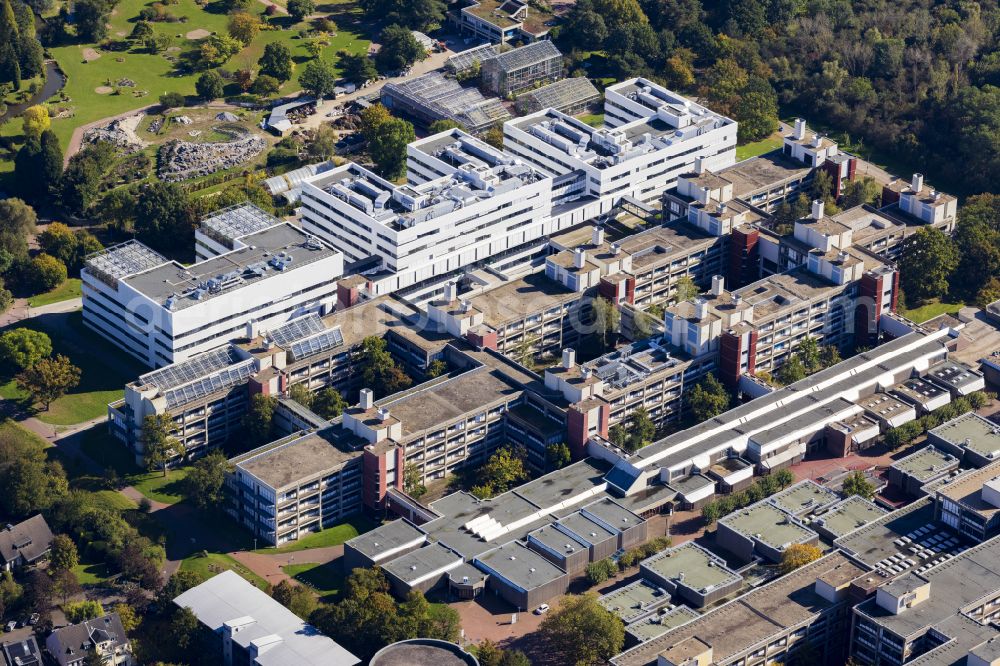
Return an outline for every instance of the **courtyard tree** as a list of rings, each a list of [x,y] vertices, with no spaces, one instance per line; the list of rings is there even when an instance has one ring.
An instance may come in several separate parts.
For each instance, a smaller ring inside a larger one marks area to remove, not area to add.
[[[312,410],[323,418],[332,419],[340,416],[349,405],[340,392],[331,387],[326,387],[313,394]]]
[[[546,457],[549,469],[556,470],[562,468],[571,463],[571,451],[565,442],[561,442],[548,445],[546,449]]]
[[[945,296],[949,290],[949,280],[960,260],[954,241],[937,228],[926,226],[919,229],[906,243],[899,263],[901,274],[901,285],[909,299],[916,303]]]
[[[173,457],[183,457],[186,451],[181,442],[173,436],[177,430],[177,426],[170,414],[165,412],[161,414],[151,414],[144,417],[141,429],[141,439],[143,446],[144,461],[148,470],[161,470],[164,477],[167,477],[167,465]]]
[[[865,499],[870,500],[874,497],[875,491],[875,485],[867,480],[863,472],[857,470],[850,473],[843,482],[843,493],[848,496],[857,495]]]
[[[564,597],[558,608],[550,613],[542,622],[540,632],[554,651],[568,661],[579,666],[588,666],[605,663],[613,656],[621,652],[624,642],[624,626],[620,618],[606,609],[599,603],[595,594],[589,593],[582,595],[569,595]]]
[[[505,492],[518,483],[527,479],[529,475],[524,464],[526,453],[523,448],[508,445],[501,448],[492,455],[485,464],[476,471],[475,478],[479,483],[471,489],[471,493],[477,497],[482,498],[492,497]]]
[[[243,425],[252,444],[259,445],[271,440],[273,429],[273,417],[277,404],[277,399],[270,395],[256,394],[251,397],[249,409],[243,420]]]
[[[368,143],[369,154],[383,176],[390,179],[398,178],[405,170],[407,145],[415,140],[414,126],[404,119],[392,117],[382,105],[373,105],[362,113],[361,121],[362,133]]]
[[[621,318],[620,310],[609,300],[603,297],[596,297],[592,303],[592,309],[594,320],[595,332],[601,341],[603,347],[606,349],[609,343],[609,337],[615,335],[619,329]]]
[[[58,355],[53,358],[43,358],[30,367],[24,370],[15,377],[18,388],[30,394],[34,402],[39,402],[43,404],[46,411],[50,409],[51,403],[63,396],[68,391],[80,384],[81,372],[79,368],[72,364],[66,356]]]
[[[423,482],[421,471],[415,463],[410,462],[405,465],[403,475],[404,491],[412,497],[418,499],[428,491]]]
[[[185,494],[198,509],[205,510],[220,506],[223,500],[223,488],[227,474],[233,470],[224,454],[219,451],[213,451],[198,459],[190,468],[183,482]]]
[[[786,574],[814,561],[822,557],[822,550],[816,546],[809,544],[792,544],[784,550],[779,568],[782,573]]]
[[[708,373],[692,388],[689,400],[692,415],[699,422],[704,422],[724,412],[729,409],[731,397],[727,389],[716,378],[713,373]]]

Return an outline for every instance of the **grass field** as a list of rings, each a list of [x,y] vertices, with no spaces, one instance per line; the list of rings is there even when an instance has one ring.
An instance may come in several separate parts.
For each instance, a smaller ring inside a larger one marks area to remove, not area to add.
[[[181,481],[187,476],[188,468],[183,467],[169,470],[165,478],[161,472],[153,472],[138,474],[127,477],[127,481],[146,497],[152,500],[166,504],[174,504],[184,499]]]
[[[929,302],[919,307],[912,309],[906,309],[901,311],[902,315],[917,323],[922,323],[937,316],[944,314],[954,315],[963,307],[965,307],[965,303],[960,301],[954,302],[942,302],[937,299],[934,299]]]
[[[34,448],[39,451],[43,451],[52,446],[49,442],[11,420],[5,420],[0,423],[0,439],[20,449],[25,450],[30,448]]]
[[[339,545],[356,536],[372,529],[376,526],[371,520],[362,515],[351,517],[347,522],[308,535],[293,543],[277,548],[259,549],[255,552],[264,553],[290,553],[315,548],[327,547]]]
[[[180,567],[181,570],[194,572],[207,579],[226,570],[232,570],[262,590],[267,590],[269,586],[265,580],[229,556],[221,553],[208,553],[206,554],[195,554],[183,560]]]
[[[324,564],[309,563],[293,564],[282,567],[283,571],[289,576],[313,589],[323,601],[329,601],[341,592],[345,578],[341,562],[337,559],[336,561]]]
[[[780,135],[776,134],[762,140],[741,145],[736,147],[736,160],[740,161],[776,150],[782,147],[782,139]]]
[[[105,563],[94,563],[80,562],[73,570],[76,575],[78,580],[81,585],[103,585],[112,574]]]
[[[33,296],[28,299],[28,305],[34,308],[81,297],[81,280],[78,278],[70,278],[51,291]]]
[[[587,124],[593,127],[602,127],[604,123],[604,113],[599,113],[597,114],[586,114],[578,116],[578,119]]]
[[[27,327],[47,333],[52,340],[54,354],[65,354],[72,363],[81,369],[81,383],[65,395],[52,403],[48,411],[39,409],[36,415],[41,421],[54,425],[72,425],[105,415],[107,404],[122,397],[124,384],[141,374],[145,369],[85,327],[79,312],[65,314],[49,315],[17,325]],[[17,388],[12,376],[0,377],[0,397],[13,400],[25,400],[28,396]],[[106,359],[115,359],[112,364]]]
[[[225,34],[228,19],[216,1],[203,10],[192,0],[179,0],[178,4],[166,6],[168,12],[184,22],[154,22],[153,31],[170,37],[171,44],[166,51],[155,55],[139,48],[122,51],[101,51],[98,59],[86,62],[83,50],[96,47],[91,44],[61,46],[49,49],[68,78],[64,92],[69,99],[66,103],[52,99],[52,106],[71,109],[72,117],[53,120],[52,127],[65,148],[75,127],[155,103],[164,92],[177,92],[189,96],[195,95],[194,84],[200,72],[183,71],[175,63],[183,53],[197,48],[199,40],[186,38],[189,32],[199,29]],[[299,67],[310,58],[298,30],[308,27],[304,23],[288,27],[291,19],[278,15],[270,20],[271,25],[279,29],[261,31],[253,42],[229,60],[223,67],[230,70],[243,63],[255,63],[269,42],[285,43]],[[330,43],[321,54],[322,58],[335,62],[337,50],[365,53],[370,43],[359,24],[357,7],[351,2],[322,3],[321,11],[328,12],[338,26],[338,33],[327,38]],[[130,34],[141,9],[154,3],[141,0],[122,0],[111,18],[110,37],[120,39]],[[122,88],[119,95],[96,93],[97,88],[127,78],[135,82],[135,87]],[[281,94],[286,95],[300,90],[296,75],[282,86]],[[7,123],[7,136],[20,134],[20,123]]]

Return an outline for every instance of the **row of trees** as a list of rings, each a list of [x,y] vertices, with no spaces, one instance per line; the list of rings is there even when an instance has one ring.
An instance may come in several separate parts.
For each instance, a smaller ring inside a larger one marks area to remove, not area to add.
[[[982,307],[1000,298],[1000,212],[997,208],[1000,203],[1000,196],[993,194],[982,194],[969,198],[959,212],[957,225],[953,237],[949,237],[939,230],[931,227],[921,228],[907,243],[900,261],[901,281],[908,305],[912,307],[934,298],[950,298],[972,302]]]
[[[705,504],[702,508],[701,513],[706,522],[711,525],[721,518],[735,511],[750,505],[774,494],[790,486],[794,480],[793,474],[787,469],[782,469],[770,474],[757,478],[746,489],[729,494]]]

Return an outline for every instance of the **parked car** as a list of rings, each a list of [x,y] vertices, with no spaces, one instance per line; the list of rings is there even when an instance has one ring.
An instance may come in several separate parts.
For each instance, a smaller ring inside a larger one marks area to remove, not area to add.
[[[541,615],[547,613],[550,609],[549,605],[543,603],[535,609],[534,614]]]
[[[41,616],[37,613],[35,613],[30,616],[28,623],[29,625],[33,626],[37,623]]]
[[[10,620],[5,626],[5,631],[10,632],[14,631],[16,627],[16,621]]]

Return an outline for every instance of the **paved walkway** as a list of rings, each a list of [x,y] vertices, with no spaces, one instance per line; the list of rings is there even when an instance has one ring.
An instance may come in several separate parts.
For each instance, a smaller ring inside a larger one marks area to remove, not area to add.
[[[302,550],[289,553],[262,553],[251,551],[233,551],[228,554],[255,573],[274,585],[286,580],[293,580],[281,568],[287,565],[297,563],[303,564],[307,563],[326,564],[338,560],[343,554],[343,545]]]
[[[30,307],[26,298],[16,298],[11,308],[0,316],[0,328],[31,318],[46,314],[58,314],[72,312],[82,307],[82,298],[74,298],[34,308]]]

